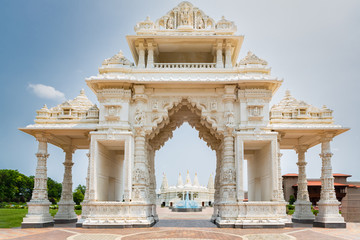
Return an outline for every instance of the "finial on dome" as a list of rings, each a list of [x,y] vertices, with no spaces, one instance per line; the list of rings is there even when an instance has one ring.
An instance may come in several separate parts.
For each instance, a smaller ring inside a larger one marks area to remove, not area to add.
[[[48,109],[47,105],[45,104],[44,103],[43,109]]]
[[[291,96],[290,91],[291,90],[286,90],[285,93],[286,98],[287,97]]]
[[[81,88],[80,95],[85,95],[85,91],[86,90],[82,89]]]

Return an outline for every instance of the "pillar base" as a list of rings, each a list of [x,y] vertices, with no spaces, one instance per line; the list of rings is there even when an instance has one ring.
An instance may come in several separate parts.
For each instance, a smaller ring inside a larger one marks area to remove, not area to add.
[[[28,207],[28,213],[23,219],[23,221],[21,227],[24,228],[36,228],[51,227],[54,225],[54,221],[52,216],[50,215],[49,211],[49,207],[51,203],[47,200],[31,200],[31,201],[27,203]]]
[[[297,223],[309,224],[313,224],[314,220],[315,219],[300,219],[292,218],[292,222]]]
[[[57,223],[72,223],[77,221],[77,216],[74,211],[74,207],[75,203],[72,201],[67,202],[61,201],[58,204],[59,209],[57,213],[54,218],[56,224]]]
[[[313,222],[313,227],[331,228],[346,228],[346,222],[340,223],[333,223],[327,222],[329,223],[317,222]]]
[[[346,228],[346,222],[345,222],[343,217],[340,215],[339,210],[339,205],[340,203],[336,200],[331,200],[321,201],[321,199],[318,203],[319,212],[317,216],[315,217],[314,226],[315,227],[337,228]]]
[[[312,204],[308,201],[299,200],[295,202],[295,211],[292,217],[292,222],[301,223],[313,223],[313,222],[315,219],[315,215],[312,213],[311,208]]]
[[[61,224],[72,223],[76,223],[78,219],[76,218],[72,218],[74,219],[54,219],[55,224]]]
[[[145,228],[153,226],[157,221],[155,216],[153,216],[152,205],[147,203],[141,202],[125,202],[103,201],[88,201],[82,203],[83,213],[83,217],[77,222],[77,226],[82,226],[82,228]]]
[[[270,201],[253,201],[249,202],[244,202],[232,204],[218,204],[219,212],[219,217],[216,218],[215,223],[219,228],[244,228],[242,229],[251,228],[283,228],[292,226],[286,215],[286,203],[283,201],[276,202]]]
[[[21,228],[39,228],[52,227],[54,226],[54,222],[38,223],[23,223],[25,222],[21,223]]]

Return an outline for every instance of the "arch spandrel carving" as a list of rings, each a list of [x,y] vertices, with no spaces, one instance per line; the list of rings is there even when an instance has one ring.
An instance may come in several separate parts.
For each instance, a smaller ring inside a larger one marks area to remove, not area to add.
[[[196,98],[192,97],[175,97],[171,98],[165,97],[154,97],[150,99],[145,111],[147,115],[147,125],[143,127],[146,133],[146,137],[153,148],[157,151],[170,138],[172,137],[172,132],[186,121],[199,132],[199,137],[205,141],[214,151],[218,146],[222,138],[222,131],[218,131],[224,127],[219,128],[218,122],[221,122],[217,118],[223,114],[219,114],[213,107],[211,111],[211,103],[215,103],[207,97],[200,97]]]

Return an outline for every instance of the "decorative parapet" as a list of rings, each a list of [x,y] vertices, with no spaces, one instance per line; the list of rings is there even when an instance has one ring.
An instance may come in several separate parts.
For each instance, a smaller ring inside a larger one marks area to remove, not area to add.
[[[87,123],[97,123],[99,116],[99,110],[96,105],[91,102],[87,97],[84,90],[80,90],[80,95],[75,98],[71,100],[66,101],[52,108],[48,109],[46,105],[41,109],[36,111],[37,115],[35,121],[36,124],[50,124],[82,122]]]
[[[102,67],[112,68],[125,67],[130,67],[134,66],[134,63],[130,62],[124,55],[122,51],[120,49],[119,53],[116,54],[110,58],[105,59],[102,64]]]
[[[250,51],[249,51],[245,57],[235,66],[243,70],[244,73],[251,73],[270,74],[271,69],[268,66],[267,68],[268,62],[260,58]]]
[[[332,110],[329,109],[324,105],[321,109],[308,104],[303,101],[300,101],[294,98],[290,93],[290,91],[286,91],[285,97],[277,104],[272,107],[270,113],[270,119],[271,123],[302,123],[304,122],[309,123],[332,124],[333,122]]]
[[[155,23],[147,17],[145,21],[140,22],[135,26],[135,30],[138,35],[185,35],[233,35],[236,31],[236,27],[234,23],[225,19],[224,17],[216,23],[213,19],[206,15],[203,11],[198,8],[193,6],[190,2],[184,1],[177,6],[171,10],[165,15],[156,21]]]

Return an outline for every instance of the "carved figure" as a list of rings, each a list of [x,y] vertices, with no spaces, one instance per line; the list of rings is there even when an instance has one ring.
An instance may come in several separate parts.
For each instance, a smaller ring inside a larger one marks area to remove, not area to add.
[[[137,109],[135,115],[135,125],[137,125],[142,126],[144,123],[145,116],[144,112],[143,112],[139,109]]]
[[[116,112],[116,108],[113,106],[112,105],[109,109],[108,114],[109,112],[109,116],[114,116]]]
[[[197,22],[196,20],[197,25],[197,29],[204,29],[205,27],[204,21],[200,15],[198,18],[197,16]]]
[[[191,25],[191,18],[190,9],[188,5],[186,5],[181,9],[180,14],[180,19],[181,25]]]
[[[167,23],[167,27],[165,28],[170,29],[174,29],[174,20],[172,17],[168,19]]]

